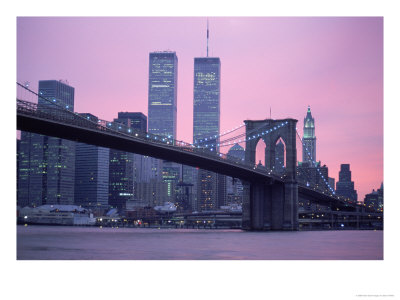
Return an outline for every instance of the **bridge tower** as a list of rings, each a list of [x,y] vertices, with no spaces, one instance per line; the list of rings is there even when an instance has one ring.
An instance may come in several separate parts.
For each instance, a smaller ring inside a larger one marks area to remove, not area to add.
[[[243,215],[242,228],[249,230],[298,230],[298,186],[296,176],[296,164],[297,160],[296,139],[296,126],[297,120],[293,119],[284,119],[279,120],[267,119],[263,120],[245,120],[246,130],[246,141],[245,158],[246,162],[255,165],[256,147],[259,140],[262,138],[266,145],[265,154],[266,169],[273,169],[275,162],[275,149],[276,143],[281,137],[286,146],[286,169],[285,176],[282,182],[273,179],[263,182],[251,182],[244,183]],[[276,129],[266,135],[258,138],[253,138],[256,132],[266,131],[265,130]],[[283,126],[278,128],[277,125],[288,122]]]

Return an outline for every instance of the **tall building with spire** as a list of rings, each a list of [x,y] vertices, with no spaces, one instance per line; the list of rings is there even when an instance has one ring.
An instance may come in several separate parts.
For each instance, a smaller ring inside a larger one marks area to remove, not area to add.
[[[198,144],[206,145],[210,151],[218,151],[219,147],[217,146],[220,129],[220,86],[221,64],[219,57],[208,57],[208,42],[209,38],[208,21],[207,22],[207,57],[200,57],[194,58],[194,94],[193,105],[193,143]],[[213,210],[224,204],[226,195],[222,190],[226,188],[226,178],[215,173],[203,170],[199,170],[198,174],[197,201],[197,210]],[[209,148],[208,144],[214,144]]]
[[[313,117],[312,116],[310,106],[308,106],[307,114],[305,118],[304,117],[303,138],[303,163],[308,162],[313,166],[315,161],[316,163],[316,145],[315,126],[315,122]]]

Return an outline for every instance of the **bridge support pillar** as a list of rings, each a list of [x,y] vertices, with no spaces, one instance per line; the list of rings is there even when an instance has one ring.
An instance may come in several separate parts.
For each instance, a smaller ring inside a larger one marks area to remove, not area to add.
[[[242,229],[247,230],[251,230],[251,211],[250,207],[251,203],[250,198],[250,183],[242,180],[243,190],[242,213]]]
[[[298,213],[298,186],[297,182],[284,182],[284,189],[285,191],[284,196],[283,215],[283,219],[282,230],[299,230]]]
[[[297,182],[277,183],[272,184],[264,183],[248,183],[244,184],[243,195],[243,206],[242,228],[246,230],[299,230],[298,213],[298,199]]]

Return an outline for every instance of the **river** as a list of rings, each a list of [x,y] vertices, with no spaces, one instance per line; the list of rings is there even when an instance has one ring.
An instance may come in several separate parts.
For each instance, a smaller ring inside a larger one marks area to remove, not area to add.
[[[383,260],[383,231],[360,231],[354,230],[332,231],[267,232],[250,232],[239,230],[181,229],[123,228],[77,227],[57,226],[22,226],[17,226],[17,260],[24,260]]]

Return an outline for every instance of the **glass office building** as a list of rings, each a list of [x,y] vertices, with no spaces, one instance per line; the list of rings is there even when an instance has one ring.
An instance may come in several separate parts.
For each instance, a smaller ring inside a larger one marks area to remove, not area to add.
[[[354,188],[354,183],[351,178],[350,164],[341,164],[341,167],[339,173],[339,179],[337,183],[336,184],[336,194],[351,199],[349,200],[357,201],[358,197],[357,192]]]
[[[219,135],[220,129],[220,70],[221,66],[219,58],[203,57],[205,58],[194,58],[194,98],[193,121],[193,139],[195,143],[201,140],[215,135]],[[214,147],[214,150],[218,150],[218,147]],[[206,143],[210,143],[209,138]],[[215,139],[213,143],[215,144]]]
[[[165,51],[153,52],[149,54],[149,76],[148,99],[148,132],[154,134],[176,139],[177,117],[177,88],[178,60],[176,52]],[[157,196],[157,202],[161,204],[165,201],[174,201],[174,196],[175,185],[179,179],[179,164],[174,163],[151,158],[152,171],[153,173],[152,177],[156,185],[162,185],[164,181],[167,185],[166,194]],[[157,186],[157,190],[164,191],[164,190]]]
[[[148,129],[149,133],[176,138],[177,116],[177,89],[178,59],[175,52],[166,51],[162,52],[152,52],[149,56],[149,76],[148,99]]]
[[[220,70],[221,68],[220,59],[215,57],[194,58],[194,72],[193,129],[193,142],[200,145],[211,144],[216,145],[211,147],[212,151],[218,151],[219,147],[217,146],[220,129]],[[199,170],[197,180],[197,202],[196,209],[201,211],[208,210],[214,210],[225,204],[226,200],[226,177],[206,170]]]
[[[109,204],[121,210],[125,210],[127,201],[133,201],[135,197],[135,183],[137,180],[136,170],[143,160],[143,156],[131,153],[113,149],[110,149],[109,156]],[[114,122],[123,124],[131,128],[144,132],[146,132],[147,126],[147,119],[145,115],[139,112],[119,112],[118,117]],[[139,173],[144,176],[146,174]]]
[[[19,176],[18,185],[18,205],[23,206],[37,206],[47,204],[74,204],[74,198],[75,156],[75,143],[72,141],[26,132],[21,132]],[[74,111],[74,88],[61,81],[53,80],[39,81],[39,88],[38,109],[48,109],[54,106],[52,104],[60,105],[67,110]]]
[[[109,166],[109,153],[110,149],[82,143],[76,143],[75,176],[75,204],[87,207],[104,207],[108,205]],[[98,121],[97,117],[88,113],[84,113],[80,115],[94,122]]]

